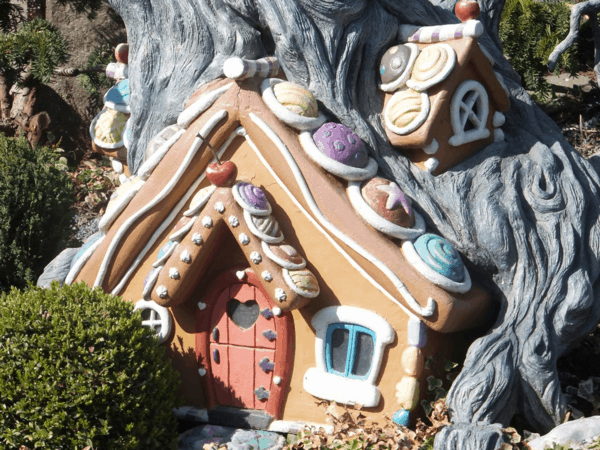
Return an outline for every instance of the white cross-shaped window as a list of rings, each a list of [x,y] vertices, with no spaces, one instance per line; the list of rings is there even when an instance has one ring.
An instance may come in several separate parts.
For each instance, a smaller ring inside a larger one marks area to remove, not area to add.
[[[141,310],[142,318],[142,326],[148,326],[156,333],[159,343],[165,342],[171,333],[172,327],[172,319],[168,309],[152,301],[140,300],[135,304],[134,310]]]
[[[483,85],[475,80],[466,80],[457,88],[453,96],[450,107],[451,113],[451,124],[455,134],[449,140],[450,145],[455,146],[463,145],[462,144],[489,137],[490,133],[486,126],[489,113],[489,106],[488,95]]]

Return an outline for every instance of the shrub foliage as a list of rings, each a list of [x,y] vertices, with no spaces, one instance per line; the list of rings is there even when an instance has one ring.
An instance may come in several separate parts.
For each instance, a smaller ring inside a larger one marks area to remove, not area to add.
[[[139,312],[132,313],[132,305],[97,289],[93,290],[83,283],[59,288],[56,282],[50,289],[33,288],[22,292],[14,289],[0,297],[0,433],[0,448],[17,450],[22,446],[29,449],[81,449],[88,446],[94,449],[176,449],[177,425],[172,412],[175,402],[178,376],[165,357],[165,351],[154,338],[150,329],[142,326]]]
[[[543,77],[548,74],[547,61],[552,50],[567,36],[569,29],[570,8],[563,2],[544,2],[533,0],[507,0],[501,18],[499,32],[504,52],[508,57],[513,67],[522,77],[524,87],[532,91],[539,97],[547,97],[551,91],[549,85]],[[556,70],[564,69],[574,75],[577,70],[577,52],[575,46],[562,55]]]
[[[58,154],[45,147],[32,149],[24,138],[8,138],[0,133],[0,291],[6,290],[11,286],[24,287],[28,281],[33,281],[47,261],[57,253],[59,241],[67,233],[70,220],[69,210],[74,200],[73,187],[68,174],[58,168]]]

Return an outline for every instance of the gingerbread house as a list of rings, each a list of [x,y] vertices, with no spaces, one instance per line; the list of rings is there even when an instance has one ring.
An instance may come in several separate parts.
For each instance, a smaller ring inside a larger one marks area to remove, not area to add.
[[[154,328],[181,374],[181,390],[187,405],[177,412],[197,420],[292,432],[304,423],[325,423],[327,417],[315,402],[325,400],[363,407],[363,413],[374,418],[388,413],[398,424],[409,424],[432,371],[423,367],[426,358],[447,356],[449,341],[444,335],[478,325],[488,314],[491,296],[471,278],[458,253],[443,238],[427,233],[425,223],[395,183],[377,176],[377,163],[369,157],[359,137],[341,124],[326,122],[311,94],[305,89],[272,76],[278,71],[275,58],[255,61],[229,60],[224,72],[234,79],[220,79],[206,85],[193,95],[175,124],[162,131],[150,145],[144,165],[113,197],[97,233],[74,257],[66,282],[83,281],[133,301],[142,312],[144,324]]]
[[[510,108],[509,97],[500,76],[493,71],[493,60],[485,54],[476,39],[483,31],[482,24],[474,19],[463,24],[418,28],[410,25],[401,27],[402,38],[405,43],[390,48],[383,56],[380,71],[382,84],[381,89],[385,91],[385,105],[383,119],[388,140],[419,167],[436,175],[447,170],[491,142],[505,139],[501,127],[505,120],[504,113]]]

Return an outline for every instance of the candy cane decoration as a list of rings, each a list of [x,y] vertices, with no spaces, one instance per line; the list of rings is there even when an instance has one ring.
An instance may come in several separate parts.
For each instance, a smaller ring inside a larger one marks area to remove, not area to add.
[[[428,43],[445,41],[455,39],[460,39],[464,37],[478,37],[482,35],[484,29],[482,23],[477,20],[470,20],[461,24],[420,27],[412,25],[402,25],[399,27],[400,39],[404,42]]]
[[[252,60],[235,57],[226,60],[223,66],[223,70],[226,77],[238,80],[259,76],[265,78],[271,77],[277,75],[279,71],[279,65],[277,57],[267,57],[256,60]]]

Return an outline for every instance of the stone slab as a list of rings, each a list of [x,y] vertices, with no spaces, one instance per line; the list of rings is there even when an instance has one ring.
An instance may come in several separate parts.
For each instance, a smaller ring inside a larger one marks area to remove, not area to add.
[[[553,443],[561,445],[568,445],[573,448],[578,447],[582,447],[600,437],[600,416],[592,416],[594,417],[585,418],[563,424],[555,428],[547,434],[528,442],[529,446],[534,450],[543,450],[549,447],[552,448]]]
[[[231,427],[225,427],[214,425],[201,425],[185,432],[179,436],[178,450],[204,450],[204,445],[209,444],[222,445],[226,445],[229,450],[278,450],[282,449],[285,443],[285,438],[277,433],[268,431],[239,429]]]

